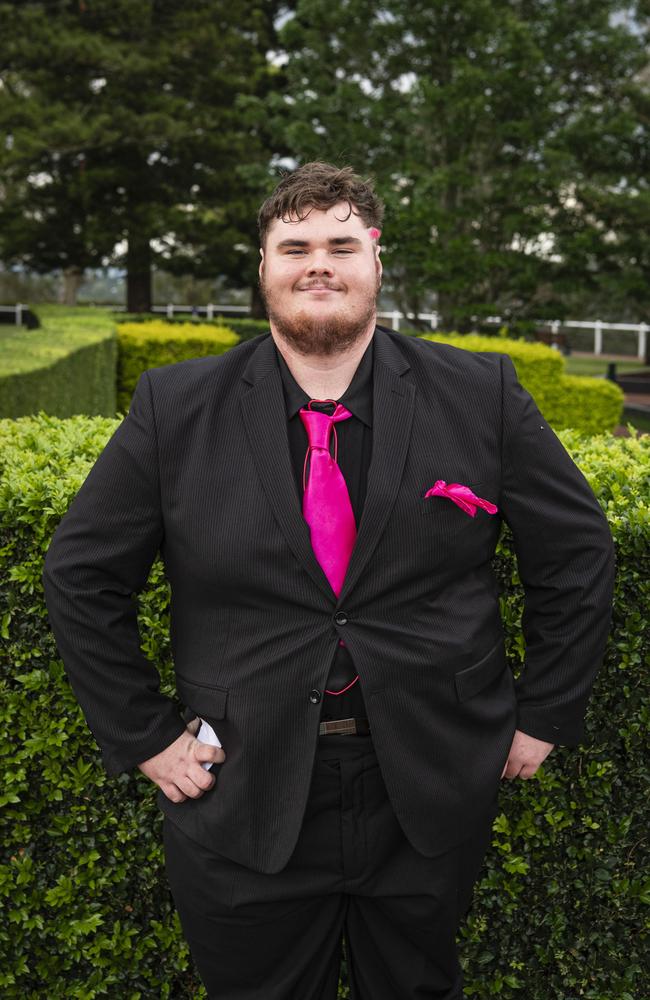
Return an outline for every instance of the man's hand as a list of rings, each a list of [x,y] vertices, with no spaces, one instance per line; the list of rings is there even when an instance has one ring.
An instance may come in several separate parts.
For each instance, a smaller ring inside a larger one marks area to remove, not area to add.
[[[185,801],[188,797],[197,798],[214,785],[216,778],[201,766],[202,762],[222,763],[226,756],[223,749],[197,740],[194,734],[200,729],[200,721],[197,717],[189,723],[185,731],[163,751],[151,758],[137,765],[142,772],[159,786],[164,793],[172,802],[179,803]]]
[[[516,729],[507,760],[502,773],[501,778],[505,777],[509,779],[519,777],[524,779],[531,778],[556,744],[540,740]]]

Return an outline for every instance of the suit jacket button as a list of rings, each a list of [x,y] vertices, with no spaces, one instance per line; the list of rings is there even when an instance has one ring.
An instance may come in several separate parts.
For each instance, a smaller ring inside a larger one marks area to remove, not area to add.
[[[343,610],[337,611],[334,617],[335,623],[338,625],[343,625],[347,624],[348,620],[346,613]]]
[[[315,704],[319,703],[321,699],[321,693],[317,689],[313,689],[310,693],[309,698],[311,703]]]

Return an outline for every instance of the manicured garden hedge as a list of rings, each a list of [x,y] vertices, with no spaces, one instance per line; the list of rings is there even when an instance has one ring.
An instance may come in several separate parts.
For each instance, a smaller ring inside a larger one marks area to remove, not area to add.
[[[573,428],[588,434],[595,434],[613,430],[620,420],[623,407],[623,392],[609,380],[565,374],[565,359],[559,352],[545,345],[495,336],[432,333],[422,335],[422,339],[434,340],[472,351],[505,352],[511,357],[522,385],[530,392],[544,416],[555,430]]]
[[[267,321],[229,319],[206,322],[179,317],[172,319],[136,315],[120,317],[105,310],[78,307],[73,309],[45,305],[38,310],[43,326],[42,330],[22,331],[3,343],[4,367],[0,365],[0,416],[14,417],[40,410],[60,416],[84,413],[107,415],[126,412],[141,371],[189,358],[222,353],[243,340],[268,331]],[[609,380],[565,375],[563,357],[546,346],[495,336],[435,333],[421,335],[470,350],[506,352],[512,357],[522,384],[530,391],[549,423],[556,429],[573,427],[589,434],[613,429],[621,418],[623,397],[620,389]]]
[[[205,323],[173,323],[163,319],[154,319],[147,322],[124,322],[118,324],[117,406],[121,412],[126,412],[139,377],[144,370],[193,358],[224,353],[239,342],[239,337],[229,328]]]
[[[34,306],[42,327],[35,329],[19,328],[9,337],[3,331],[0,358],[0,417],[16,417],[33,413],[35,408],[62,417],[83,413],[108,416],[116,413],[115,375],[117,356],[117,344],[113,318],[109,311],[94,308],[50,306]]]
[[[613,429],[620,421],[623,405],[623,394],[617,386],[606,380],[565,374],[565,360],[560,353],[544,345],[496,336],[426,333],[422,338],[439,341],[473,351],[501,351],[511,355],[521,382],[533,396],[547,420],[556,430],[571,427],[587,433],[599,433]],[[144,369],[188,358],[223,352],[240,340],[226,339],[226,330],[250,337],[268,331],[268,324],[264,321],[223,319],[224,326],[196,320],[190,322],[173,319],[146,319],[135,316],[133,322],[119,323],[118,404],[120,410],[125,411],[140,374]]]
[[[43,415],[0,423],[0,748],[5,775],[0,793],[0,835],[4,850],[0,872],[3,919],[0,925],[0,994],[9,1000],[197,998],[206,996],[192,969],[164,876],[157,788],[136,769],[109,780],[101,767],[100,755],[67,682],[48,624],[41,584],[43,558],[55,528],[116,425],[116,420],[84,417],[62,420]],[[650,439],[586,438],[565,431],[561,436],[592,485],[608,517],[616,543],[618,566],[612,636],[587,714],[585,743],[577,749],[556,747],[532,780],[503,782],[492,843],[476,891],[474,904],[459,934],[467,997],[515,1000],[638,1000],[647,994],[647,906],[650,900],[647,864],[647,734],[650,717],[648,630],[650,531]],[[142,649],[161,670],[163,691],[173,694],[168,612],[169,591],[159,559],[138,602]],[[517,674],[522,655],[520,629],[522,601],[509,535],[505,531],[496,561],[510,664]],[[340,997],[347,996],[344,966]]]
[[[131,314],[115,313],[115,319],[116,323],[131,322],[151,322],[154,318],[159,318],[170,324],[187,323],[194,325],[210,325],[227,328],[238,334],[240,340],[251,339],[269,330],[268,320],[260,319],[242,318],[218,315],[211,320],[203,316],[191,316],[187,314],[178,314],[171,317],[152,314]]]

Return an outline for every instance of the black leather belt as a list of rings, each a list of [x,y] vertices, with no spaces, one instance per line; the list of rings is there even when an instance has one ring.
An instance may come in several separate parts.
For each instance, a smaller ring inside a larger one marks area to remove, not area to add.
[[[369,722],[367,718],[350,718],[343,719],[324,721],[319,724],[319,735],[341,734],[350,735],[348,734],[367,735],[370,733]]]

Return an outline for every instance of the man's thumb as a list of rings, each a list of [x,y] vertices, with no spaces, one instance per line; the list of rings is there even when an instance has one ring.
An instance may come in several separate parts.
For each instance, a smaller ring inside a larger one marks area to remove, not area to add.
[[[201,724],[201,721],[199,717],[196,717],[192,720],[186,724],[186,728],[190,731],[192,735],[196,736]]]

